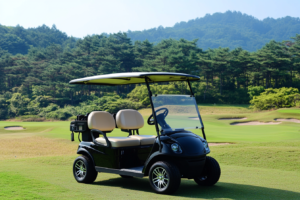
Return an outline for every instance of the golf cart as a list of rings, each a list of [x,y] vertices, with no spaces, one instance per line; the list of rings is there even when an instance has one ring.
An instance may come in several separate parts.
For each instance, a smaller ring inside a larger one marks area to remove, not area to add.
[[[152,109],[152,113],[148,118],[147,123],[154,126],[156,130],[156,135],[144,135],[140,130],[144,125],[144,120],[142,116],[138,111],[131,109],[126,109],[120,110],[116,113],[109,113],[105,111],[94,111],[85,115],[78,115],[76,120],[71,122],[70,129],[72,131],[71,140],[74,141],[74,132],[81,134],[82,141],[80,143],[76,154],[82,154],[75,159],[73,166],[73,173],[76,180],[80,183],[90,183],[94,182],[99,172],[118,174],[123,178],[142,177],[149,176],[150,186],[158,193],[170,194],[175,192],[180,186],[181,178],[194,179],[197,184],[203,186],[211,186],[218,182],[221,172],[218,162],[214,158],[207,156],[210,151],[206,138],[203,124],[190,83],[190,81],[195,81],[201,79],[197,76],[179,73],[153,72],[120,73],[88,77],[70,81],[70,84],[113,85],[139,84],[144,83],[147,85],[148,93]],[[150,89],[150,83],[163,82],[171,82],[174,81],[183,81],[187,83],[190,89],[190,95],[165,95],[153,94]],[[108,135],[116,128],[124,132],[124,137],[109,137]],[[189,131],[192,129],[201,129],[203,138]]]

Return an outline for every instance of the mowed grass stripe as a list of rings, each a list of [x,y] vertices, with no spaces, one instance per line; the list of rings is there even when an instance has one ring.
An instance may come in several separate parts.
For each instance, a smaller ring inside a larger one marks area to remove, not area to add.
[[[27,180],[31,180],[34,184],[47,183],[41,186],[42,195],[37,193],[46,199],[46,197],[60,197],[59,199],[67,198],[72,199],[167,199],[183,199],[187,198],[208,199],[295,199],[299,198],[299,184],[300,174],[297,172],[289,172],[281,170],[267,169],[221,164],[222,174],[220,181],[213,187],[200,187],[192,180],[183,179],[180,187],[177,193],[171,196],[155,194],[151,189],[147,178],[122,179],[119,175],[100,173],[94,184],[78,184],[74,179],[71,170],[71,164],[74,160],[74,156],[59,156],[50,158],[34,158],[19,160],[11,160],[5,163],[0,171],[0,173],[13,173],[18,170],[18,176]],[[18,190],[26,196],[30,197],[31,194],[25,194],[30,188],[21,186],[23,184],[13,184],[14,190]],[[3,176],[1,180],[9,181],[10,176]],[[44,186],[49,189],[47,194],[43,194]],[[30,182],[25,182],[25,185],[30,185]],[[19,170],[21,166],[23,170]]]
[[[0,198],[2,200],[7,199],[11,200],[12,199],[63,199],[77,198],[80,197],[80,194],[71,194],[74,192],[68,190],[63,187],[47,182],[47,180],[41,178],[35,179],[31,177],[25,177],[22,173],[16,172],[18,173],[10,172],[3,172],[1,169],[0,174],[0,189],[1,187]],[[44,176],[41,174],[39,175],[42,177]]]

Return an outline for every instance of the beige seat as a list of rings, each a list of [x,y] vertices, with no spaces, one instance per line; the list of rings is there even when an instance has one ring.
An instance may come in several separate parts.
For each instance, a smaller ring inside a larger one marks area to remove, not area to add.
[[[127,129],[132,130],[142,128],[144,125],[144,120],[142,116],[138,111],[131,109],[123,109],[125,110],[120,110],[116,115],[116,121],[117,127],[123,129]]]
[[[113,117],[110,113],[103,111],[93,111],[88,117],[88,125],[89,129],[95,129],[99,130],[103,132],[111,132],[115,127],[115,121]],[[123,147],[134,146],[138,146],[140,145],[140,141],[139,140],[135,138],[123,137],[107,137],[107,138],[111,144],[112,147]],[[107,143],[104,137],[100,137],[95,139],[97,142],[106,146],[107,146]]]
[[[140,141],[138,139],[129,137],[108,137],[108,139],[110,142],[112,147],[125,147],[134,146],[138,146],[140,145]],[[106,141],[104,137],[100,137],[95,140],[105,146],[107,146]]]
[[[136,130],[143,127],[144,125],[144,120],[142,116],[138,111],[130,109],[123,109],[125,110],[120,110],[116,115],[116,119],[117,127],[121,129]],[[133,139],[138,139],[140,143],[140,145],[148,145],[153,144],[156,138],[156,136],[150,135],[130,135],[129,137]]]
[[[156,136],[150,135],[132,135],[128,137],[133,138],[140,140],[138,141],[140,141],[140,145],[147,145],[154,144],[155,140],[156,140]]]

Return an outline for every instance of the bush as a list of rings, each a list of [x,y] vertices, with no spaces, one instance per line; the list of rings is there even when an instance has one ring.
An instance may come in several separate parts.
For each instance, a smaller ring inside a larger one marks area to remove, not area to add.
[[[284,88],[275,89],[271,88],[267,89],[258,96],[254,96],[253,99],[249,102],[253,105],[251,107],[255,109],[262,110],[274,109],[283,108],[293,107],[299,105],[300,101],[300,95],[298,89],[294,88],[288,88],[282,87]]]
[[[10,112],[14,114],[14,116],[18,116],[23,115],[28,111],[27,108],[27,106],[30,101],[30,99],[26,96],[25,96],[20,93],[14,93],[9,101],[10,103]]]
[[[254,96],[259,96],[263,91],[264,93],[264,87],[262,86],[248,86],[248,92],[250,99],[251,100],[252,100]]]
[[[20,117],[19,117],[22,121],[27,122],[40,122],[45,120],[46,119],[39,117],[41,116],[33,115],[24,115]]]
[[[62,109],[54,111],[53,111],[46,114],[46,118],[49,119],[64,120],[66,120],[72,116],[69,112],[67,112]]]

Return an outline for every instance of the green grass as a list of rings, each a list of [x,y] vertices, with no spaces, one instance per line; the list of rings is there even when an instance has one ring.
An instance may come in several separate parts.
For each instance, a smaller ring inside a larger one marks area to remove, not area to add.
[[[282,110],[278,110],[278,112],[283,113],[291,113],[300,114],[300,109],[280,109]]]
[[[233,126],[229,123],[241,121],[272,121],[276,118],[300,118],[296,108],[275,111],[253,112],[245,106],[207,106],[200,106],[206,109],[203,119],[208,142],[230,142],[235,144],[220,146],[212,146],[210,156],[216,158],[220,164],[222,171],[221,180],[213,187],[198,187],[193,180],[183,179],[179,190],[173,195],[160,195],[153,193],[146,178],[123,179],[113,174],[99,173],[98,177],[94,184],[80,184],[76,182],[72,174],[72,164],[77,155],[76,151],[78,142],[72,143],[68,141],[70,139],[69,122],[14,122],[0,121],[0,145],[7,145],[14,143],[24,145],[7,152],[13,156],[0,158],[0,199],[187,199],[272,199],[299,199],[300,195],[300,124],[287,122],[276,125],[244,126]],[[140,130],[141,134],[156,135],[154,126],[146,126]],[[16,125],[23,126],[27,129],[20,131],[10,131],[4,130],[4,126],[14,126]],[[128,134],[116,129],[108,136],[124,136]],[[246,117],[246,120],[217,120],[224,117]],[[32,141],[38,140],[40,144],[38,148],[46,146],[48,148],[34,149]],[[23,149],[29,153],[21,157],[17,154]],[[145,109],[143,111],[146,121],[149,110]],[[63,151],[66,155],[58,155],[57,151]],[[201,131],[195,129],[195,133],[201,135]]]

